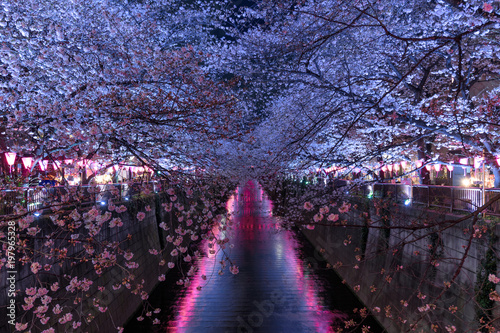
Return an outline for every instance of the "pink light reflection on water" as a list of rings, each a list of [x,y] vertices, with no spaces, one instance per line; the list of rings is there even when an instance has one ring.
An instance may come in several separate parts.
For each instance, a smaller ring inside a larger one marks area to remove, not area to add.
[[[340,319],[346,319],[346,315],[328,310],[323,310],[323,303],[319,296],[322,288],[300,258],[298,250],[298,243],[291,231],[282,230],[278,233],[269,229],[280,229],[276,219],[272,217],[272,202],[268,198],[261,187],[258,188],[252,183],[244,187],[241,191],[237,191],[228,201],[226,205],[227,210],[235,219],[234,224],[239,228],[240,237],[244,232],[248,244],[252,244],[252,239],[260,237],[258,229],[267,229],[266,241],[271,241],[271,248],[277,258],[284,257],[285,265],[283,273],[287,278],[287,289],[297,292],[295,299],[301,309],[305,309],[301,316],[306,316],[316,332],[334,332],[332,324]],[[208,282],[202,279],[202,275],[210,277],[221,258],[220,254],[210,254],[209,242],[204,239],[200,245],[207,255],[200,258],[197,263],[198,271],[191,279],[191,284],[185,288],[184,295],[176,302],[178,311],[167,332],[186,333],[184,332],[193,332],[189,322],[196,321],[200,310],[196,307],[203,303],[204,289],[196,290],[199,285],[203,286]],[[226,231],[221,231],[218,224],[211,230],[217,238],[224,238]],[[216,272],[209,283],[215,284],[219,277]],[[256,199],[263,200],[256,203]],[[237,242],[234,247],[239,247]],[[227,233],[233,233],[229,229]],[[239,275],[233,278],[239,279]],[[224,289],[219,292],[224,293]]]
[[[210,254],[209,240],[202,240],[200,247],[205,255],[197,261],[197,267],[198,269],[195,275],[191,279],[191,283],[185,289],[183,297],[179,298],[176,303],[177,303],[178,312],[172,323],[176,325],[168,328],[168,332],[183,333],[191,331],[189,327],[177,326],[181,323],[189,323],[189,319],[186,322],[185,318],[193,318],[196,312],[194,310],[200,297],[203,292],[203,286],[210,282],[210,276],[213,274],[216,263],[220,259],[217,250],[215,254]],[[226,207],[228,213],[234,213],[237,208],[237,196],[232,195],[227,202]],[[220,230],[220,226],[216,224],[212,229],[213,235],[217,238],[225,238],[220,234],[226,232]],[[201,290],[196,289],[198,286],[202,286]],[[202,277],[202,276],[208,277],[206,281]]]
[[[322,302],[319,297],[318,294],[322,287],[315,282],[309,275],[312,272],[305,272],[303,264],[297,253],[298,244],[291,231],[279,231],[283,235],[276,240],[278,241],[283,241],[282,247],[286,249],[284,252],[286,260],[290,268],[290,270],[296,273],[296,284],[297,290],[301,291],[304,296],[303,300],[312,313],[315,319],[315,326],[316,332],[323,332],[325,333],[334,332],[334,330],[331,326],[334,321],[347,319],[347,315],[342,313],[322,310],[320,305]],[[279,229],[279,225],[273,221],[272,214],[272,202],[265,194],[263,197],[263,203],[270,207],[266,217],[270,222],[275,224],[276,229]]]

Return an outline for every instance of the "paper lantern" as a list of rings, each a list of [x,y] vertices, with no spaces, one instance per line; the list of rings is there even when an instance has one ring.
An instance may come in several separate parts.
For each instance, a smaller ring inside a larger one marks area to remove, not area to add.
[[[479,168],[481,166],[482,162],[485,159],[482,157],[475,157],[474,160],[474,168]]]
[[[447,165],[447,169],[451,172],[452,170],[453,172],[454,166],[450,164],[451,165]]]
[[[414,163],[416,163],[416,167],[419,168],[421,168],[423,164],[423,161],[422,160],[418,160]]]
[[[468,165],[468,158],[461,158],[459,161],[460,164],[464,165]]]
[[[435,172],[439,172],[441,168],[441,164],[434,164],[434,169],[437,171]]]
[[[406,169],[407,163],[406,161],[402,161],[401,163],[401,167],[404,169]]]
[[[48,160],[40,160],[39,162],[40,168],[42,171],[46,171],[47,169],[48,164]]]
[[[25,168],[27,169],[31,169],[32,165],[33,165],[34,159],[31,157],[22,157],[22,161]]]
[[[393,165],[392,164],[388,164],[387,167],[387,169],[390,171],[388,172],[392,172],[393,168]]]
[[[431,170],[431,165],[429,164],[428,163],[425,167],[426,170],[429,171]]]
[[[15,159],[17,154],[14,152],[6,152],[5,154],[8,165],[11,166],[15,163]]]

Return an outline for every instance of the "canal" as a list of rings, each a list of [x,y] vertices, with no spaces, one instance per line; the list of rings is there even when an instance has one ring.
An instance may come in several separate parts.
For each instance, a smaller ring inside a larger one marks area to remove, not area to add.
[[[200,242],[198,246],[203,255],[196,264],[198,269],[189,286],[175,285],[180,276],[170,272],[165,280],[151,294],[150,301],[153,306],[161,308],[161,324],[154,326],[149,318],[138,322],[135,318],[143,315],[140,309],[125,327],[125,333],[140,332],[246,332],[278,333],[283,332],[341,332],[363,332],[362,327],[369,328],[369,332],[384,332],[373,316],[368,316],[362,319],[357,310],[363,307],[351,290],[345,285],[332,269],[326,269],[326,262],[318,258],[314,248],[300,233],[279,229],[278,220],[272,216],[272,204],[258,184],[251,182],[239,188],[228,203],[228,210],[233,214],[232,223],[223,232],[218,226],[212,231],[222,238],[228,237],[230,241],[225,249],[231,260],[239,266],[239,273],[233,276],[226,267],[224,274],[219,275],[222,252],[211,254],[207,240]],[[346,327],[345,322],[352,319],[362,323],[357,327]]]

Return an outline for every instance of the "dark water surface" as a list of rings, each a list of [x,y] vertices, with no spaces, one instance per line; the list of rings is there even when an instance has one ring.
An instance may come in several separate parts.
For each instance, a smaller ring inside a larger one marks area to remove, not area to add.
[[[345,328],[344,321],[350,319],[361,320],[353,314],[353,309],[364,307],[331,269],[325,269],[326,262],[314,257],[315,249],[304,237],[291,231],[278,230],[277,221],[271,214],[272,204],[257,184],[251,182],[240,188],[227,204],[234,217],[233,226],[226,231],[213,230],[222,238],[228,236],[234,246],[225,248],[231,259],[239,266],[240,274],[234,275],[226,269],[223,275],[218,276],[222,254],[206,255],[198,261],[198,271],[187,288],[178,286],[174,282],[180,277],[172,274],[153,291],[149,302],[162,309],[160,325],[154,325],[147,319],[138,323],[134,318],[125,328],[125,332],[228,332],[261,332],[265,333],[314,332],[336,332],[341,328],[346,332],[361,332],[361,328]],[[370,332],[384,332],[372,317],[367,317],[362,325],[370,326]],[[204,241],[200,243],[200,251],[208,254],[208,244]],[[202,274],[208,277],[205,282],[202,278]]]

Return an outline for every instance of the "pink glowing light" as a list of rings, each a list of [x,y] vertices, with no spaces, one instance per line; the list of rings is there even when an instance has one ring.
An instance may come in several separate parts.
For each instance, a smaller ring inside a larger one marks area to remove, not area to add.
[[[32,167],[34,160],[32,157],[23,157],[22,160],[24,167],[29,170]]]
[[[47,169],[48,164],[48,160],[40,160],[39,163],[40,168],[42,171],[46,171]]]
[[[6,152],[5,154],[8,165],[11,166],[15,163],[15,159],[17,154],[14,152]]]
[[[89,161],[85,159],[84,160],[78,161],[77,164],[80,168],[81,167],[87,166],[87,165]]]
[[[437,171],[435,172],[439,172],[441,169],[441,164],[434,164],[434,169]]]
[[[485,159],[482,157],[475,157],[474,160],[474,168],[480,168],[481,164],[482,166],[482,161]]]
[[[421,168],[423,164],[423,161],[422,160],[418,160],[414,163],[416,163],[416,167],[419,168]]]

